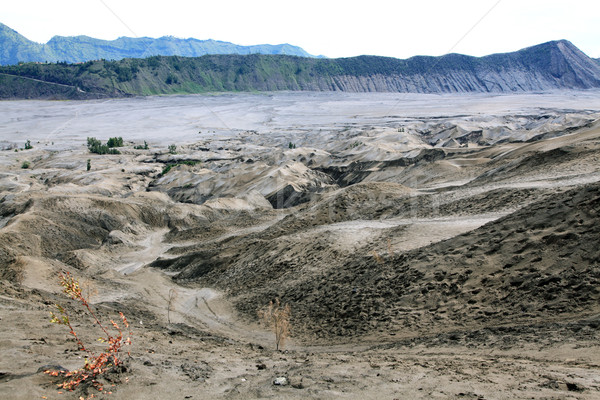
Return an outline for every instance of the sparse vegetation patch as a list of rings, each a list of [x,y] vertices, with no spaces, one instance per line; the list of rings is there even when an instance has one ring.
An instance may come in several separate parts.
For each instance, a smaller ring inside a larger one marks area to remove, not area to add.
[[[147,142],[145,140],[143,145],[136,145],[135,144],[134,149],[139,150],[148,150],[149,148],[149,146]]]
[[[119,142],[114,138],[108,139],[112,146],[109,146],[107,142],[107,144],[102,144],[100,140],[99,140],[94,137],[87,137],[87,146],[90,152],[101,155],[106,154],[121,154],[115,147],[119,146],[113,146]],[[121,147],[122,145],[122,138],[121,140]]]

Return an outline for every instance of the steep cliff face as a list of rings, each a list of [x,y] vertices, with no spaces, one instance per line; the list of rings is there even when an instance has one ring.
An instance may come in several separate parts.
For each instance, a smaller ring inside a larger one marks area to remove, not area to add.
[[[600,80],[600,66],[570,42],[565,40],[560,40],[543,44],[522,50],[516,54],[523,53],[523,64],[537,69],[541,74],[540,78],[546,80],[549,85],[586,88],[598,87]]]
[[[588,89],[600,87],[600,64],[587,56],[571,43],[565,40],[541,44],[512,53],[499,54],[478,58],[454,54],[438,57],[415,57],[404,61],[382,73],[370,73],[362,67],[356,74],[343,74],[320,77],[302,87],[306,90],[329,90],[355,92],[399,92],[432,93],[491,92],[523,92],[562,89]]]
[[[418,74],[406,76],[398,75],[386,75],[378,74],[363,76],[355,76],[347,75],[332,77],[328,79],[321,79],[313,85],[308,86],[308,90],[328,90],[352,92],[390,92],[413,93],[457,93],[480,92],[525,92],[566,88],[547,81],[540,73],[520,73],[516,71],[499,72],[485,71],[479,74],[466,71],[457,71],[451,74],[446,75],[438,73]],[[575,86],[568,86],[568,88],[578,88]]]

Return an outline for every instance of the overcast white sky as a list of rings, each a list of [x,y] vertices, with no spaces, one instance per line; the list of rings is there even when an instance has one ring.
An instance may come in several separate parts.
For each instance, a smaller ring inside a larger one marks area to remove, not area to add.
[[[214,39],[245,45],[288,43],[302,47],[311,54],[340,57],[368,54],[405,58],[416,55],[440,55],[453,52],[477,56],[512,51],[551,40],[568,39],[591,57],[600,57],[600,0],[415,0],[411,1],[369,0],[294,0],[171,0],[158,2],[147,0],[31,0],[9,1],[3,0],[0,9],[0,21],[33,41],[45,43],[54,35],[70,36],[83,35],[110,40],[122,36],[159,37],[169,35],[183,38]]]

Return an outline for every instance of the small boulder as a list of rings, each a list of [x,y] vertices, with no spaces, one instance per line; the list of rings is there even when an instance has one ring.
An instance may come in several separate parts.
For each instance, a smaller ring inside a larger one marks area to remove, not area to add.
[[[278,377],[273,380],[273,385],[281,386],[285,386],[289,383],[287,378],[285,377]]]

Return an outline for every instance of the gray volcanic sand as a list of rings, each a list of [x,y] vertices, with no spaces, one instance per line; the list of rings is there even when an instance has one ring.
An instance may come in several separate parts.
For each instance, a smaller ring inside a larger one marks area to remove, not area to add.
[[[600,399],[600,91],[511,95],[458,95],[286,93],[156,97],[80,102],[20,101],[2,102],[0,110],[0,398],[102,398],[335,398]],[[71,393],[58,394],[55,379],[37,371],[46,364],[80,368],[84,356],[64,327],[49,323],[55,302],[65,305],[81,338],[96,350],[99,332],[81,310],[60,291],[56,274],[67,270],[78,278],[102,319],[108,321],[123,311],[132,324],[133,342],[124,372],[103,376],[104,394],[83,385]],[[275,297],[290,305],[292,332],[282,351],[274,351],[274,335],[257,319],[257,311]],[[120,155],[91,155],[85,146],[87,136],[105,140],[118,135],[126,140]],[[289,385],[273,385],[274,378],[286,376]],[[168,313],[168,300],[172,289],[177,294]],[[168,154],[169,144],[177,145],[177,154]],[[133,149],[147,140],[149,150]],[[35,148],[22,150],[27,139]]]

